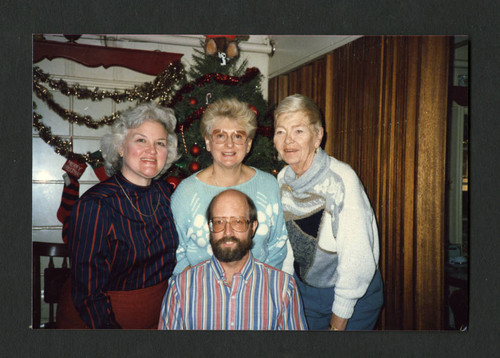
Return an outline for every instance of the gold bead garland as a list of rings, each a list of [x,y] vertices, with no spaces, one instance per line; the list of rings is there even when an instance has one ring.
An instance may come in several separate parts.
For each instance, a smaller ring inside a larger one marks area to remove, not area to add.
[[[79,99],[90,99],[93,101],[99,101],[108,98],[118,103],[126,101],[136,101],[140,103],[158,99],[160,104],[164,105],[174,93],[176,85],[185,78],[185,72],[183,66],[178,61],[169,65],[166,70],[159,75],[153,82],[147,82],[139,86],[134,86],[132,90],[128,89],[120,92],[116,90],[112,91],[100,90],[97,88],[90,90],[77,84],[73,86],[68,85],[64,80],[53,80],[39,68],[35,67],[33,73],[33,90],[36,96],[45,103],[52,110],[58,114],[61,118],[70,122],[96,129],[105,125],[111,125],[120,116],[120,111],[114,112],[112,115],[103,117],[99,120],[95,120],[90,116],[83,116],[69,110],[63,108],[55,102],[51,93],[42,83],[47,83],[52,90],[57,90],[61,93],[68,96],[73,96]]]
[[[102,159],[95,158],[91,157],[91,153],[89,151],[84,155],[72,152],[72,145],[71,141],[67,141],[62,139],[58,136],[52,135],[51,128],[44,125],[40,120],[43,117],[35,112],[33,112],[33,127],[38,130],[40,137],[48,144],[53,147],[56,153],[63,156],[68,159],[77,161],[81,163],[87,162],[94,167],[99,167],[104,164]]]
[[[159,98],[161,102],[165,102],[173,93],[176,85],[185,79],[185,71],[183,65],[177,61],[168,66],[166,69],[151,82],[147,82],[139,86],[135,86],[131,89],[126,89],[122,91],[109,91],[96,89],[90,90],[77,84],[73,86],[68,85],[65,81],[61,79],[57,80],[51,79],[50,75],[46,74],[38,67],[34,67],[33,78],[33,83],[47,83],[52,90],[57,90],[61,93],[67,96],[74,96],[79,99],[90,99],[93,101],[100,101],[108,97],[118,103],[137,100],[141,102],[148,101],[152,99]]]

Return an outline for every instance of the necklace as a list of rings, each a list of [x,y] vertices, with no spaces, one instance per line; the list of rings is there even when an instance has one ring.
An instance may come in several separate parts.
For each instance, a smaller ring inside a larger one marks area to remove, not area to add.
[[[118,184],[122,190],[129,202],[132,206],[134,210],[138,212],[141,216],[149,217],[153,217],[155,214],[159,206],[160,200],[160,194],[158,194],[158,199],[156,207],[153,212],[154,213],[149,215],[145,214],[144,214],[139,210],[135,206],[123,187],[120,183],[118,179],[115,176],[115,179]]]
[[[229,187],[238,185],[242,183],[244,179],[243,176],[245,174],[241,173],[240,173],[239,177],[236,181],[235,183],[228,185],[220,185],[217,181],[215,171],[213,167],[212,166],[212,171],[211,175],[212,181],[215,185],[215,186],[222,187]]]
[[[216,179],[215,172],[212,166],[212,177],[213,181],[215,184],[215,186],[220,186],[217,181]]]

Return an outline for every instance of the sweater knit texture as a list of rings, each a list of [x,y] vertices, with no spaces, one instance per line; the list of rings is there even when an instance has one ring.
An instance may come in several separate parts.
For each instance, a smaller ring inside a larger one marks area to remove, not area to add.
[[[379,243],[375,216],[361,182],[352,168],[347,164],[327,155],[323,150],[319,149],[310,167],[304,174],[297,178],[291,167],[287,165],[278,175],[278,181],[280,186],[284,216],[286,221],[298,273],[304,283],[314,287],[334,287],[335,295],[331,311],[341,318],[351,318],[357,300],[364,295],[377,269],[379,257]],[[319,222],[318,230],[316,235],[303,231],[298,223],[305,220]]]

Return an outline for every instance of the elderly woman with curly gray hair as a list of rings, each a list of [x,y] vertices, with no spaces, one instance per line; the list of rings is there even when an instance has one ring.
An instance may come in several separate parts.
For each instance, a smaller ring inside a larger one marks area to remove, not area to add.
[[[157,180],[178,158],[175,129],[176,121],[173,110],[160,107],[154,104],[142,104],[123,113],[113,126],[111,132],[102,139],[101,146],[106,171],[110,178],[96,185],[83,194],[72,209],[68,240],[71,268],[71,296],[68,283],[59,305],[57,319],[59,328],[105,328],[156,329],[160,312],[161,302],[176,261],[175,254],[178,244],[178,238],[170,206],[171,189],[167,181]]]

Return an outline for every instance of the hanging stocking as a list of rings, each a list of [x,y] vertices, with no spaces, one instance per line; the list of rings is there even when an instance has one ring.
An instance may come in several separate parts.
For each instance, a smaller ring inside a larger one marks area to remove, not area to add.
[[[96,176],[99,180],[101,182],[102,182],[110,177],[106,174],[105,169],[103,164],[95,164],[96,162],[101,163],[103,162],[103,160],[101,152],[99,150],[95,152],[90,154],[90,158],[93,159],[97,159],[96,161],[92,160],[90,163],[93,169]]]
[[[65,172],[63,175],[64,185],[60,207],[57,212],[57,218],[63,225],[63,229],[62,236],[63,242],[67,243],[67,232],[72,205],[79,199],[79,184],[78,180],[85,170],[87,166],[85,163],[81,163],[68,159],[62,168]]]

